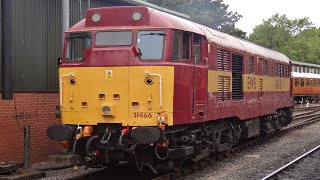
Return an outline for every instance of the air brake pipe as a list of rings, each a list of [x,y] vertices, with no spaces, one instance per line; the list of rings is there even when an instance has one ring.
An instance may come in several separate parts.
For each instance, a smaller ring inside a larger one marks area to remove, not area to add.
[[[98,139],[100,137],[97,135],[93,136],[91,136],[87,142],[85,148],[85,154],[90,157],[92,156],[92,153],[90,153],[90,148],[91,144],[93,141]]]

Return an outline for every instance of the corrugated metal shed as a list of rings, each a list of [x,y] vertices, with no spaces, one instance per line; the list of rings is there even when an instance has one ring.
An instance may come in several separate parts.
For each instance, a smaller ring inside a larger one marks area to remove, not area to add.
[[[11,8],[9,13],[4,15],[10,18],[11,25],[13,30],[10,34],[3,34],[3,36],[10,36],[11,42],[12,44],[7,47],[10,51],[12,55],[13,72],[14,80],[14,90],[19,91],[53,91],[58,89],[57,84],[57,59],[61,53],[61,18],[60,13],[61,6],[60,1],[44,0],[30,0],[26,1],[18,0],[2,0]]]
[[[13,71],[14,81],[14,90],[20,92],[47,92],[58,91],[57,62],[57,58],[61,56],[62,44],[61,39],[62,35],[61,18],[62,0],[0,0],[0,1],[4,1],[11,6],[9,13],[5,15],[11,19],[13,32],[9,34],[1,34],[4,36],[8,35],[12,41],[12,45],[6,47],[12,54]],[[70,26],[71,26],[80,20],[80,4],[82,17],[85,17],[86,10],[90,7],[93,8],[111,6],[127,6],[133,4],[119,0],[65,0],[70,2]],[[6,7],[0,7],[0,13],[2,8],[8,8]],[[0,64],[0,72],[1,70],[1,62]],[[0,84],[0,91],[1,89],[1,82]]]

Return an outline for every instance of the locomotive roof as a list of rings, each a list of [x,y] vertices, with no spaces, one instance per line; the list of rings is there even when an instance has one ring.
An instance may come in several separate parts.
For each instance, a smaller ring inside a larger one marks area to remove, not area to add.
[[[153,9],[148,7],[140,6],[123,6],[119,7],[95,8],[87,10],[87,18],[81,21],[68,30],[71,31],[97,30],[108,29],[132,29],[132,26],[137,26],[133,29],[142,28],[150,28],[175,29],[179,30],[192,32],[200,34],[206,36],[210,44],[218,45],[218,46],[240,52],[244,52],[264,58],[276,60],[285,63],[289,63],[289,58],[283,54],[263,47],[250,42],[245,40],[240,39],[199,24],[176,16]],[[132,14],[135,12],[139,12],[142,14],[142,18],[138,21],[132,20]],[[99,14],[102,16],[100,21],[96,23],[91,21],[92,14]]]

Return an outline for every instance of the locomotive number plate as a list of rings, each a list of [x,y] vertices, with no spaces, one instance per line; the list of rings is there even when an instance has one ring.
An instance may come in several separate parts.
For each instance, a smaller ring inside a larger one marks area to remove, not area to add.
[[[152,118],[152,113],[138,112],[134,112],[133,114],[133,118]]]

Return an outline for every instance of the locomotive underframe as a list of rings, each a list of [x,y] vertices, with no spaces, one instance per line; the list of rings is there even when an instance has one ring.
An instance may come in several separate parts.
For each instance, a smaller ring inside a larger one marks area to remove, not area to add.
[[[94,127],[94,134],[89,137],[84,137],[74,141],[73,152],[82,157],[85,165],[90,166],[100,164],[109,165],[113,165],[117,164],[121,161],[131,162],[136,164],[137,168],[141,171],[146,167],[155,173],[160,169],[172,169],[181,167],[185,163],[198,161],[210,155],[210,153],[221,152],[228,150],[243,140],[257,136],[271,133],[279,130],[288,124],[292,121],[292,109],[288,108],[277,109],[276,113],[260,117],[240,121],[236,118],[229,118],[198,124],[174,126],[168,127],[163,131],[157,127],[152,127],[161,133],[157,142],[147,144],[137,143],[137,140],[133,139],[131,134],[133,131],[130,132],[121,137],[121,133],[124,128],[119,124],[100,124]]]

